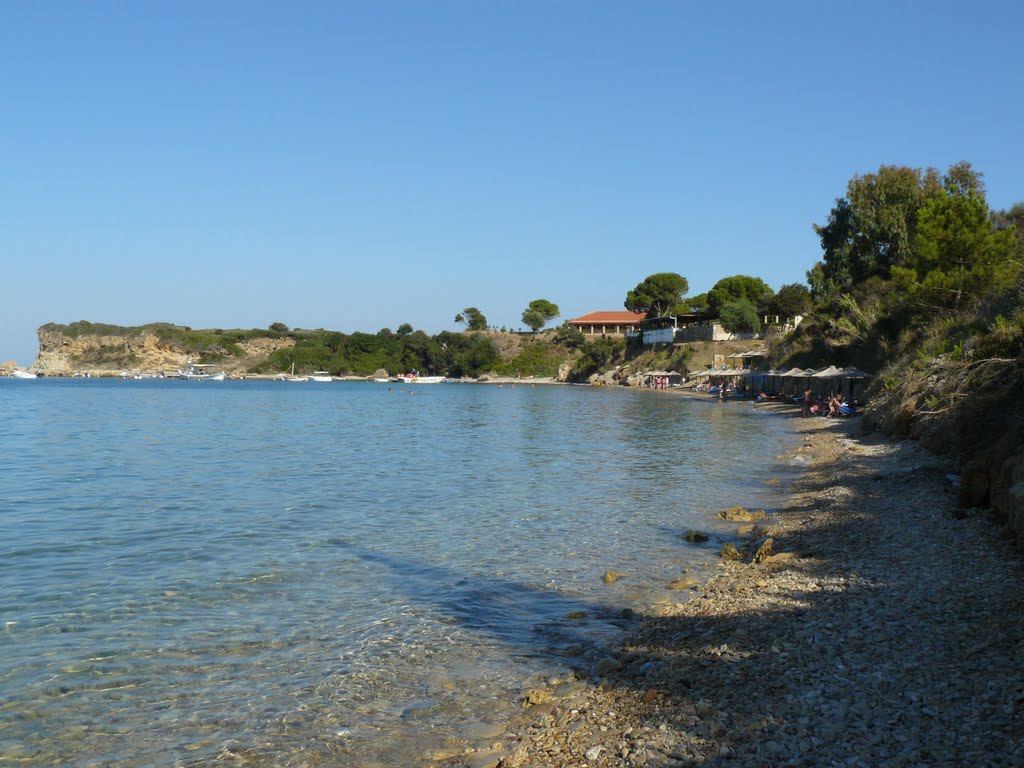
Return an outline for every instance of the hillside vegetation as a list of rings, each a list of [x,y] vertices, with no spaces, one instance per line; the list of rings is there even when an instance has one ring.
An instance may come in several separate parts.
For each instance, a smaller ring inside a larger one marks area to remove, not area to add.
[[[771,362],[778,367],[852,364],[877,373],[869,390],[867,423],[895,434],[919,438],[932,449],[960,456],[965,466],[960,500],[964,506],[991,505],[1024,544],[1024,493],[1013,490],[1016,483],[1024,490],[1024,403],[1019,393],[1024,377],[1024,203],[1002,212],[989,209],[981,174],[962,162],[942,173],[889,165],[850,180],[846,196],[837,200],[824,225],[816,226],[824,256],[808,274],[815,309],[799,329],[773,345]]]
[[[195,329],[169,323],[124,326],[80,321],[65,325],[52,323],[40,327],[40,357],[45,357],[58,341],[80,341],[69,361],[77,368],[130,368],[144,365],[143,347],[153,340],[160,348],[206,363],[219,363],[229,370],[259,374],[275,374],[295,367],[296,372],[328,371],[335,375],[369,376],[381,368],[391,372],[413,371],[457,377],[482,375],[554,377],[561,363],[574,354],[557,332],[518,334],[490,331],[468,332],[442,332],[432,337],[407,325],[372,333],[293,329],[277,322],[268,329]]]

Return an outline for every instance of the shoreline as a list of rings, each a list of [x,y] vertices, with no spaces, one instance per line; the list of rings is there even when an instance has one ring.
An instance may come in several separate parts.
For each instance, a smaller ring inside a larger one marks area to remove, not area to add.
[[[747,543],[743,560],[722,560],[689,600],[674,604],[660,615],[643,615],[618,648],[610,648],[588,679],[551,679],[522,695],[522,708],[499,740],[429,764],[475,768],[563,768],[567,766],[851,766],[1010,766],[1024,764],[1024,622],[1020,594],[1024,561],[982,509],[957,514],[949,460],[927,452],[912,442],[859,434],[860,419],[798,418],[792,428],[804,437],[794,453],[809,458],[809,466],[787,491],[782,511],[757,524],[763,528]],[[770,403],[778,413],[799,413],[798,405]]]

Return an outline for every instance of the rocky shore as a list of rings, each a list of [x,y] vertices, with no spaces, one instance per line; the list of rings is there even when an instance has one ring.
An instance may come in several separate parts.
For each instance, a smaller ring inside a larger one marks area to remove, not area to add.
[[[621,647],[609,648],[588,676],[554,679],[523,693],[521,714],[492,743],[434,763],[475,768],[550,768],[618,766],[817,766],[889,768],[900,766],[1024,766],[1024,560],[983,510],[955,510],[955,491],[946,462],[911,442],[858,434],[858,420],[795,419],[809,469],[790,491],[783,511],[755,524],[736,522],[748,536],[736,559],[722,558],[715,575],[658,615],[643,616]]]

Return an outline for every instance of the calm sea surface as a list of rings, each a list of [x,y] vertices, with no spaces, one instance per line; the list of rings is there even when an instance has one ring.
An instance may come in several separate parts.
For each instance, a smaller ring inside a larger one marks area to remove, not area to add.
[[[0,379],[0,765],[171,765],[349,766],[416,765],[430,751],[492,741],[523,683],[584,666],[624,632],[623,608],[641,609],[680,596],[664,586],[685,569],[700,573],[729,532],[723,527],[704,548],[682,542],[679,534],[692,526],[717,531],[709,513],[734,504],[772,507],[779,489],[765,481],[796,470],[775,459],[796,441],[783,420],[747,406],[697,402],[658,393],[567,387],[433,385],[416,390],[381,384]],[[628,575],[611,586],[600,579],[607,569]]]

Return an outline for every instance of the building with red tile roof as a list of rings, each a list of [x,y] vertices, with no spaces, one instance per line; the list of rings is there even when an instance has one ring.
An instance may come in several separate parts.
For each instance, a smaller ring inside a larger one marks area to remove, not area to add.
[[[639,323],[645,318],[647,314],[627,311],[599,311],[590,313],[568,321],[569,325],[578,329],[586,335],[622,335],[639,330]]]

